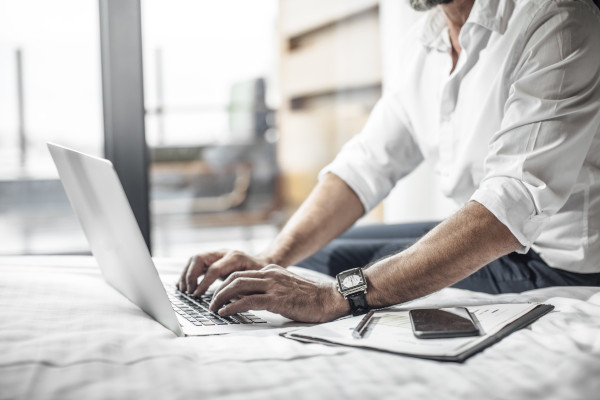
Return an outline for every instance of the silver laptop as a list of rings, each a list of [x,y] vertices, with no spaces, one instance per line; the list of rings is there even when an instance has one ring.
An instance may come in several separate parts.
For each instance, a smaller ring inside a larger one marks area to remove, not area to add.
[[[175,286],[161,281],[142,236],[119,179],[111,162],[105,159],[95,157],[52,143],[47,144],[70,202],[80,222],[105,279],[109,284],[153,318],[178,336],[210,335],[261,329],[281,328],[301,325],[279,315],[264,311],[254,311],[223,318],[208,310],[209,296],[196,298],[178,291]]]

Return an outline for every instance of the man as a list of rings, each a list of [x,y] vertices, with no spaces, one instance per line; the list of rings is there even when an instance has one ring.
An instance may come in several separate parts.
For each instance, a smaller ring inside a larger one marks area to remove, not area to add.
[[[590,0],[409,0],[416,9],[431,9],[410,35],[403,49],[405,62],[400,71],[402,81],[399,90],[383,97],[374,109],[363,131],[347,144],[334,161],[322,171],[318,185],[267,250],[255,258],[238,252],[215,252],[193,256],[178,283],[180,289],[200,296],[216,278],[225,278],[210,307],[223,316],[252,309],[266,309],[299,321],[318,322],[418,298],[450,285],[491,292],[518,291],[553,285],[600,285],[600,13]],[[386,196],[396,182],[424,160],[433,164],[440,178],[445,194],[463,205],[459,211],[429,231],[412,246],[376,261],[364,270],[364,279],[357,270],[342,275],[340,290],[333,284],[312,282],[281,268],[305,260],[349,228],[356,220]],[[227,301],[236,297],[240,299],[224,307]]]

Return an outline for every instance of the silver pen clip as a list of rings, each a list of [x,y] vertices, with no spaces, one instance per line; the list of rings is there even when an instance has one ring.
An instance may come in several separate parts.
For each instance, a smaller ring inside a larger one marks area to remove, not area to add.
[[[370,310],[361,320],[357,326],[355,328],[352,333],[353,338],[357,339],[361,339],[366,331],[366,329],[374,314],[375,310]]]

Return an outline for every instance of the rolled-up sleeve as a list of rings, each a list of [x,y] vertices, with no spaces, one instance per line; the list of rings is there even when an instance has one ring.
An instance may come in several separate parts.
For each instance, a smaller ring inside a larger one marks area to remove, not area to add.
[[[378,101],[362,131],[343,146],[334,161],[321,170],[318,178],[322,179],[325,174],[332,173],[344,180],[358,196],[366,212],[375,207],[391,190],[399,179],[406,175],[419,165],[423,158],[406,122],[400,102],[391,95],[384,97]]]
[[[493,136],[485,162],[485,176],[471,199],[485,206],[508,228],[524,247],[521,251],[527,251],[540,234],[551,217],[560,210],[576,187],[578,176],[589,152],[592,141],[600,129],[600,27],[593,6],[561,2],[548,2],[537,13],[526,32],[521,49],[515,59],[514,75],[508,78],[509,94],[505,107],[501,129]]]

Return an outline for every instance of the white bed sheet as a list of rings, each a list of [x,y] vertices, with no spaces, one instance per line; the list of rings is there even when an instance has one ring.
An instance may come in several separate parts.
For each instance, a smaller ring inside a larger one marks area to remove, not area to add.
[[[528,328],[515,333],[462,364],[436,362],[371,351],[317,344],[305,344],[282,338],[272,331],[193,338],[177,338],[104,283],[92,257],[6,257],[0,259],[0,399],[62,399],[155,398],[292,399],[316,398],[511,399],[599,399],[600,392],[600,288],[548,288],[525,293],[492,296],[455,289],[445,289],[422,301],[447,304],[479,304],[505,302],[539,301],[554,304],[557,309]],[[174,280],[182,264],[176,260],[159,260],[158,265],[164,279]]]

